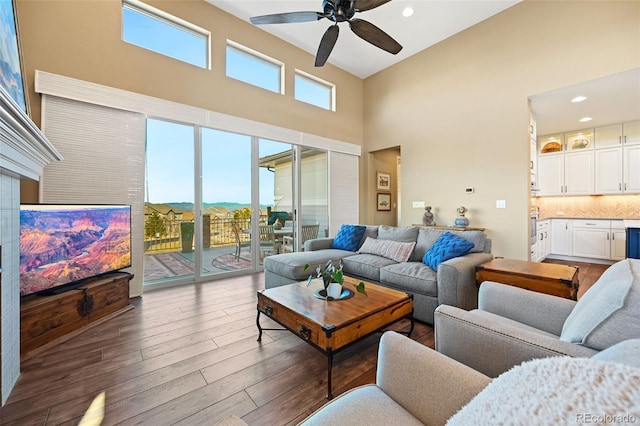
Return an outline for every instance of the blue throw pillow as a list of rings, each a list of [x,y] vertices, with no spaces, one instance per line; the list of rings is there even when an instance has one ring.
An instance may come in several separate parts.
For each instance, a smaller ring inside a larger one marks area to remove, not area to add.
[[[425,264],[435,271],[440,263],[455,257],[461,256],[469,252],[474,247],[474,243],[468,240],[459,237],[448,231],[439,237],[437,241],[433,245],[424,255],[422,261]]]
[[[360,225],[341,225],[337,235],[334,239],[332,244],[332,248],[353,251],[357,250],[366,230],[366,226]]]

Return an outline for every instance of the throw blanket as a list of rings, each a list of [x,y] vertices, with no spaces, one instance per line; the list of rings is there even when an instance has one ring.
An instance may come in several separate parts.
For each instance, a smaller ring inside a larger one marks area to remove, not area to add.
[[[618,363],[599,361],[586,358],[554,357],[526,362],[504,373],[494,380],[481,392],[447,422],[448,426],[491,425],[553,425],[594,424],[640,424],[640,369]]]

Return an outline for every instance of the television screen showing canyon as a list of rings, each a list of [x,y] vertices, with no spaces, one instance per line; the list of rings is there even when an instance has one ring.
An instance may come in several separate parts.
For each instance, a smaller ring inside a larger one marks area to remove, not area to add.
[[[21,296],[46,290],[131,266],[131,210],[129,205],[76,205],[72,206],[48,205],[22,205],[20,212],[20,288]]]

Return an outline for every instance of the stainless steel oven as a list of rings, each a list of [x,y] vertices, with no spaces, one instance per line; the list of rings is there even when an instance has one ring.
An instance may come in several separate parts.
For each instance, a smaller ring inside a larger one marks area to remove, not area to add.
[[[530,211],[530,244],[532,245],[536,243],[537,239],[537,221],[539,217],[539,212],[538,208],[534,207],[532,207]]]

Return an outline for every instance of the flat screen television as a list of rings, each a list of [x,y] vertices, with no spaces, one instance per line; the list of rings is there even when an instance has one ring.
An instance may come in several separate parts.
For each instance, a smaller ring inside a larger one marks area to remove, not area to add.
[[[23,204],[20,208],[20,295],[25,296],[36,293],[45,294],[55,294],[79,286],[88,279],[122,269],[131,266],[131,207],[127,205],[64,205],[42,204]]]

